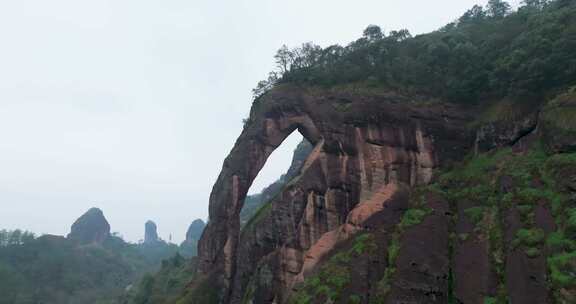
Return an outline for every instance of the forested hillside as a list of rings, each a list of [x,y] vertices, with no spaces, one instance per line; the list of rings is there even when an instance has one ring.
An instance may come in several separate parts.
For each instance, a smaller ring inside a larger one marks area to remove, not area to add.
[[[572,0],[551,1],[541,0],[528,0],[516,11],[512,12],[509,4],[500,0],[490,0],[486,7],[475,6],[458,19],[434,32],[413,37],[407,30],[394,30],[387,33],[375,24],[367,27],[362,37],[346,46],[335,45],[324,48],[308,43],[296,48],[281,47],[276,56],[278,69],[270,74],[270,78],[260,83],[254,91],[255,95],[259,96],[277,84],[290,83],[331,87],[342,85],[369,88],[379,88],[440,98],[453,102],[462,103],[490,102],[496,99],[506,98],[525,103],[540,99],[573,84],[576,74],[576,9]]]
[[[135,246],[127,244],[117,237],[111,237],[102,245],[90,245],[78,246],[73,242],[61,236],[50,236],[46,235],[38,238],[29,237],[17,243],[11,242],[0,248],[0,299],[0,303],[7,304],[60,303],[116,303],[115,299],[123,293],[125,288],[145,270],[152,270],[151,266],[144,258]]]
[[[10,231],[4,230],[0,231],[0,304],[85,304],[89,303],[108,304],[121,303],[127,292],[144,274],[158,271],[162,260],[175,256],[179,249],[176,245],[167,243],[157,238],[140,244],[131,244],[109,231],[110,227],[100,210],[93,207],[75,222],[68,237],[49,235],[37,237],[32,233],[19,230]]]

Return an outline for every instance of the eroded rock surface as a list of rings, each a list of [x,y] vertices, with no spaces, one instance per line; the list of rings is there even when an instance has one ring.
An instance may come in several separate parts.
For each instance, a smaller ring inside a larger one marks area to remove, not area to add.
[[[199,245],[199,278],[209,278],[219,286],[219,302],[224,303],[239,303],[244,299],[252,297],[279,303],[285,302],[290,292],[326,253],[355,234],[370,228],[370,220],[387,211],[386,205],[400,188],[407,188],[430,183],[435,169],[461,158],[474,145],[474,139],[463,127],[470,118],[457,106],[438,103],[423,106],[406,97],[395,94],[367,95],[336,92],[317,92],[290,87],[275,90],[254,104],[249,120],[224,165],[210,197],[210,219]],[[288,135],[297,130],[315,146],[294,179],[240,231],[239,213],[249,187],[270,154]],[[260,276],[254,273],[265,273],[268,279],[265,285],[259,284]],[[431,226],[442,219],[431,218]]]

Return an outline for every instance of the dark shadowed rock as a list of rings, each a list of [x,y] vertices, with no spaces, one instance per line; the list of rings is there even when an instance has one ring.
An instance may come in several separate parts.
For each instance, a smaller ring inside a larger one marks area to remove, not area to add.
[[[71,227],[71,231],[67,237],[71,240],[78,242],[80,244],[90,244],[92,243],[101,244],[110,237],[110,225],[99,208],[92,208],[77,219]]]
[[[449,226],[450,220],[448,212],[449,208],[447,201],[429,194],[428,202],[432,212],[418,225],[411,227],[404,232],[400,241],[401,245],[395,267],[396,271],[391,280],[391,288],[385,303],[448,303],[449,275],[450,267],[449,262]]]
[[[145,237],[144,242],[147,243],[154,243],[159,241],[158,235],[157,232],[157,226],[153,221],[149,220],[145,223]]]

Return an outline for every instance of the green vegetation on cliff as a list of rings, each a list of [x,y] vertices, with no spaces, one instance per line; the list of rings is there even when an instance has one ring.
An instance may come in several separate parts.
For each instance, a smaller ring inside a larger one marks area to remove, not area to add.
[[[194,266],[192,262],[178,254],[173,257],[162,262],[161,269],[153,275],[148,273],[142,278],[137,287],[132,290],[126,297],[125,303],[141,304],[164,303],[174,303],[183,291],[186,285],[190,282],[194,275]]]
[[[475,234],[477,238],[487,238],[490,242],[492,265],[499,277],[499,294],[485,295],[494,298],[494,303],[508,303],[504,280],[507,276],[505,269],[505,256],[510,255],[517,250],[522,250],[530,260],[546,254],[550,274],[549,283],[557,303],[567,303],[576,299],[576,279],[569,274],[576,270],[575,247],[572,239],[565,237],[570,228],[570,215],[574,207],[574,193],[562,186],[563,178],[576,179],[576,154],[546,154],[539,143],[534,143],[532,148],[527,152],[515,153],[508,148],[473,157],[463,165],[443,174],[436,186],[453,202],[455,210],[459,208],[458,204],[473,202],[477,207],[465,209],[464,214],[476,225]],[[513,222],[517,216],[521,226],[515,230],[509,226],[503,227],[502,223]],[[558,174],[556,170],[569,170],[563,174]],[[505,234],[511,234],[511,239],[504,239]],[[546,222],[547,214],[551,220]]]
[[[468,103],[506,98],[524,102],[531,102],[559,89],[573,85],[576,78],[576,25],[576,6],[574,1],[526,1],[516,12],[511,12],[508,4],[499,0],[491,0],[486,8],[475,6],[457,20],[432,33],[412,37],[407,30],[391,31],[386,35],[378,26],[369,26],[362,37],[346,46],[333,45],[325,48],[309,43],[293,50],[283,46],[275,56],[278,70],[272,73],[269,79],[260,83],[254,92],[259,97],[276,84],[292,83],[330,87],[355,83],[359,86],[370,87],[382,87],[403,92],[439,97],[453,102]]]
[[[328,259],[313,276],[307,278],[304,284],[300,288],[298,292],[294,294],[289,302],[296,304],[329,303],[361,303],[362,296],[345,291],[347,287],[352,284],[352,273],[357,265],[354,261],[377,254],[378,248],[372,234],[361,234],[355,238],[348,248],[336,254]]]
[[[525,255],[528,260],[541,259],[547,266],[545,288],[552,292],[555,303],[573,303],[576,299],[576,198],[576,153],[558,154],[547,154],[539,142],[534,142],[531,148],[522,152],[513,152],[509,147],[470,157],[462,163],[444,171],[435,183],[425,187],[420,191],[431,191],[446,198],[451,204],[453,226],[458,220],[459,215],[466,217],[476,227],[470,235],[455,235],[449,239],[452,254],[457,242],[488,240],[489,246],[490,263],[496,275],[497,292],[484,294],[486,303],[509,303],[507,281],[516,275],[506,268],[509,256],[519,260],[518,254]],[[342,295],[355,283],[350,278],[354,271],[358,271],[356,263],[362,259],[362,254],[372,256],[368,259],[376,260],[378,256],[387,255],[387,266],[380,279],[372,284],[370,303],[386,303],[386,297],[395,279],[397,258],[403,247],[402,236],[409,228],[419,226],[424,217],[432,211],[421,204],[412,204],[413,208],[407,210],[387,242],[374,242],[375,232],[360,235],[354,242],[361,245],[350,245],[347,250],[336,250],[331,258],[321,265],[314,275],[309,276],[292,299],[292,303],[316,303],[321,299],[329,299],[336,303],[355,303],[352,298],[343,300]],[[451,281],[448,292],[454,304],[454,286]],[[509,225],[517,217],[520,225],[516,228]],[[450,275],[451,280],[461,278],[451,270]],[[371,248],[376,250],[356,250],[352,248]],[[358,294],[359,299],[364,299],[364,295]],[[476,207],[465,207],[472,204]],[[550,219],[547,223],[546,214]],[[365,241],[370,241],[366,247]]]

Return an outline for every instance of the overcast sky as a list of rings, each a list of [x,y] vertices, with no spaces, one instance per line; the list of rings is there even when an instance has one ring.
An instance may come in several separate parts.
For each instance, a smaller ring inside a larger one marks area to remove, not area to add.
[[[345,44],[359,37],[367,25],[376,24],[387,30],[407,28],[414,34],[432,31],[455,19],[479,1],[469,0],[432,1],[398,0],[343,1],[339,0],[292,0],[288,1],[240,0],[203,1],[187,0],[83,0],[0,0],[0,228],[30,230],[37,233],[66,234],[75,219],[92,206],[101,207],[114,230],[131,242],[143,238],[144,222],[149,219],[157,222],[160,236],[166,239],[172,233],[174,241],[181,241],[189,224],[196,218],[207,218],[208,197],[225,157],[240,132],[251,103],[251,89],[273,68],[275,51],[283,44],[294,46],[311,40],[323,46],[336,43]],[[258,190],[285,171],[299,136],[294,135],[269,162],[253,188]]]

